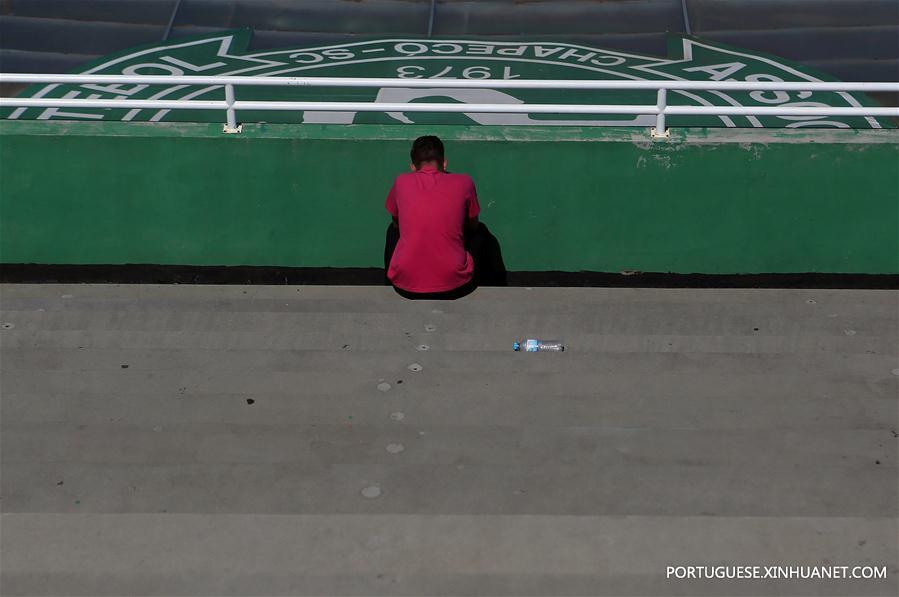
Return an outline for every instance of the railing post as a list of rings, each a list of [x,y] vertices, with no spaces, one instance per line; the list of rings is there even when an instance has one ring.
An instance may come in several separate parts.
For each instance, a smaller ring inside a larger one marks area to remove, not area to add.
[[[242,125],[238,125],[236,119],[236,113],[233,106],[236,101],[234,87],[232,84],[226,84],[225,87],[226,115],[226,123],[222,131],[227,134],[233,134],[242,132]]]
[[[665,111],[667,107],[667,89],[661,87],[657,92],[657,106],[656,127],[651,130],[651,138],[669,138],[670,134],[666,127],[666,122]]]

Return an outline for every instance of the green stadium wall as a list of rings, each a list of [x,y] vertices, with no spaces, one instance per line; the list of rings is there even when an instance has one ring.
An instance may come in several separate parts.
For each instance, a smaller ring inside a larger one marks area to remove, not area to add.
[[[0,121],[0,259],[1,263],[76,264],[252,265],[322,268],[381,267],[387,215],[382,204],[393,177],[408,168],[408,146],[418,134],[438,134],[446,141],[450,170],[471,173],[477,184],[484,221],[499,240],[508,269],[515,271],[625,271],[719,274],[760,273],[899,273],[899,133],[895,131],[674,129],[669,140],[651,141],[643,129],[607,128],[380,125],[246,125],[242,134],[224,135],[216,124]]]

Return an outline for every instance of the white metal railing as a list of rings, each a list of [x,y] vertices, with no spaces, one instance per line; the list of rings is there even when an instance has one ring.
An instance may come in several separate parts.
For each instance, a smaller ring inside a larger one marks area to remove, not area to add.
[[[106,99],[46,98],[0,98],[0,107],[92,108],[224,110],[226,118],[225,132],[238,131],[237,112],[249,110],[378,112],[460,112],[479,113],[624,114],[657,116],[654,137],[666,133],[666,115],[755,116],[837,116],[899,117],[899,107],[831,107],[795,105],[767,106],[672,106],[667,103],[667,91],[758,91],[899,92],[899,82],[792,82],[597,80],[410,79],[390,78],[213,76],[20,74],[2,73],[0,83],[191,85],[223,86],[225,100]],[[425,88],[487,89],[615,90],[651,90],[656,92],[656,105],[452,103],[412,103],[317,101],[249,101],[235,99],[237,86]]]

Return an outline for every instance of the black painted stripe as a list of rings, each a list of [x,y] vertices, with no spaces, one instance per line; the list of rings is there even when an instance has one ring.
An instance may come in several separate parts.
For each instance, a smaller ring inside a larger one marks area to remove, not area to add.
[[[0,283],[128,283],[207,284],[374,285],[384,284],[384,271],[379,268],[310,268],[263,266],[201,266],[140,264],[108,265],[0,264]],[[508,286],[559,287],[643,287],[666,288],[800,288],[899,289],[899,275],[885,274],[806,273],[736,274],[685,274],[645,272],[632,273],[532,271],[514,271],[508,273]]]

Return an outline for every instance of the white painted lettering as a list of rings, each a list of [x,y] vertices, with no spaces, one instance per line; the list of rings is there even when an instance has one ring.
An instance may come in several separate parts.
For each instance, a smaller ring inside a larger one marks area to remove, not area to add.
[[[101,119],[105,118],[100,114],[83,113],[73,112],[64,112],[57,108],[47,108],[36,118],[40,120],[48,120],[55,116],[66,118]],[[80,95],[80,91],[71,91],[63,95],[61,99],[71,99],[76,98]],[[96,99],[101,96],[93,94],[82,99]]]
[[[504,56],[521,56],[525,54],[528,48],[525,44],[521,46],[511,47],[505,47],[497,49],[496,54]]]
[[[559,56],[559,59],[564,60],[571,58],[576,58],[580,62],[585,62],[590,59],[596,56],[596,52],[582,52],[575,48],[571,48]]]
[[[599,66],[606,66],[608,67],[620,65],[626,62],[624,57],[609,55],[601,55],[589,61],[591,64]]]
[[[470,55],[490,55],[493,53],[495,46],[489,45],[470,44],[467,48],[466,53]]]
[[[779,90],[769,91],[756,90],[749,93],[752,99],[760,103],[771,104],[781,104],[790,100],[790,96],[787,92]],[[783,82],[781,78],[773,75],[763,74],[752,74],[745,77],[745,80],[753,82]]]
[[[436,43],[431,46],[431,51],[435,54],[444,55],[457,54],[462,52],[462,47],[460,44],[450,43]]]
[[[559,47],[546,48],[542,46],[535,46],[534,49],[535,56],[539,58],[543,58],[551,56],[557,53],[563,49]]]
[[[490,68],[486,66],[472,66],[464,69],[462,73],[463,78],[470,79],[486,79],[491,78]]]
[[[746,67],[746,64],[738,62],[726,63],[686,68],[684,70],[688,72],[704,72],[708,74],[710,79],[717,81],[726,79]]]
[[[404,65],[397,68],[397,74],[398,78],[422,78],[422,72],[426,70],[423,66],[417,65]]]
[[[354,58],[355,54],[351,51],[347,49],[343,48],[339,48],[335,49],[330,49],[322,51],[322,54],[327,57],[336,60],[344,60]]]
[[[453,66],[445,66],[442,70],[435,74],[428,77],[428,78],[433,79],[441,78],[445,75],[447,75],[453,70]],[[449,78],[454,78],[453,76]]]
[[[425,44],[414,42],[404,42],[395,45],[394,49],[397,53],[409,56],[419,55],[427,52],[428,48]]]
[[[304,64],[310,64],[317,63],[323,61],[323,56],[319,54],[311,52],[301,52],[297,53],[291,54],[287,57],[297,63]]]

